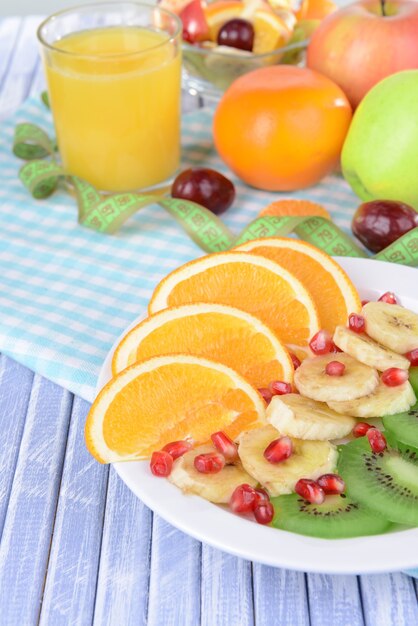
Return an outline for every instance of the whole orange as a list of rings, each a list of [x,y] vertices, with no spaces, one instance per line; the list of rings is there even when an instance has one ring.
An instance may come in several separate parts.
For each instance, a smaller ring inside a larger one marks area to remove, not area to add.
[[[342,147],[352,116],[351,106],[343,92],[333,81],[314,71],[293,66],[278,65],[258,69],[241,76],[230,86],[221,99],[214,116],[213,131],[215,145],[222,159],[238,177],[248,184],[261,189],[273,191],[289,191],[303,188],[314,184],[338,166]]]

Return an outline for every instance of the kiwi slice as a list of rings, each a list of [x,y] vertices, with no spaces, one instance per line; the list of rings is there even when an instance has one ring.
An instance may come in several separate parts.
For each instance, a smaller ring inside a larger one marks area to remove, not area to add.
[[[271,500],[274,506],[275,514],[272,524],[276,528],[321,538],[336,539],[384,533],[391,525],[388,520],[353,501],[350,497],[343,495],[328,495],[322,504],[311,504],[296,494],[280,496]]]
[[[418,402],[409,411],[397,414],[390,415],[382,417],[383,424],[386,430],[398,441],[408,445],[418,450]]]
[[[410,367],[409,372],[409,381],[414,391],[415,395],[418,401],[418,366],[413,366],[415,367]]]
[[[414,526],[418,526],[418,451],[408,447],[390,448],[380,453],[374,453],[371,449],[367,437],[362,437],[341,447],[338,462],[338,471],[345,481],[348,495],[360,503],[394,522]]]

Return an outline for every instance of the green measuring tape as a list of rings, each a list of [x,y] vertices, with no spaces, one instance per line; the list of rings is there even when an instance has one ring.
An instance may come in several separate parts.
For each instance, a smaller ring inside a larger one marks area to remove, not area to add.
[[[163,208],[177,221],[200,248],[209,253],[225,251],[252,239],[267,237],[282,237],[293,233],[332,256],[368,257],[366,253],[348,236],[331,221],[321,217],[284,217],[262,216],[249,223],[238,236],[234,235],[219,218],[206,208],[193,202],[154,194],[118,193],[103,197],[92,185],[77,177],[68,174],[56,161],[56,143],[38,126],[26,123],[16,125],[13,149],[15,156],[27,161],[20,170],[19,178],[35,199],[44,199],[53,193],[61,179],[69,180],[74,187],[78,208],[78,219],[80,224],[101,233],[113,234],[137,211],[149,205],[156,204]],[[418,267],[418,226],[372,258]]]

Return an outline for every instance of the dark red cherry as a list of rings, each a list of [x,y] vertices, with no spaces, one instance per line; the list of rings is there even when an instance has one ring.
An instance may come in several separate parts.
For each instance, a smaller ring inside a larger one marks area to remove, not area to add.
[[[227,178],[217,171],[207,168],[194,167],[186,170],[180,173],[173,182],[171,193],[173,198],[181,198],[195,202],[204,206],[216,214],[220,214],[227,210],[234,200],[235,196],[235,189],[233,183]]]
[[[253,48],[254,40],[254,27],[249,21],[239,18],[234,18],[225,23],[218,32],[217,41],[218,45],[223,45],[251,52]]]
[[[360,205],[357,209],[353,217],[352,224],[352,230],[355,236],[371,251],[376,253],[384,249],[407,232],[418,226],[418,212],[408,205],[401,202],[389,200],[374,200]]]

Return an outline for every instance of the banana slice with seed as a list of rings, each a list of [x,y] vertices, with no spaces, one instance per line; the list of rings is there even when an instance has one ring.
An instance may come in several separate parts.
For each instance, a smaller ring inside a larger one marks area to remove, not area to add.
[[[379,377],[376,370],[358,361],[346,353],[333,353],[305,359],[295,372],[294,377],[294,383],[298,391],[303,395],[314,400],[324,402],[350,400],[372,393],[379,383]],[[345,365],[345,370],[343,376],[330,376],[325,371],[326,365],[332,361],[337,361]]]
[[[315,479],[325,473],[332,472],[336,466],[337,454],[336,446],[324,441],[306,441],[292,438],[293,448],[293,453],[286,461],[275,464],[269,462],[262,456],[270,442],[282,436],[271,424],[263,427],[246,432],[241,435],[239,441],[239,455],[244,468],[250,474],[273,496],[292,493],[296,483],[301,477]]]
[[[407,381],[401,385],[394,387],[387,386],[381,382],[372,394],[350,401],[328,402],[329,407],[338,413],[349,415],[360,418],[367,418],[380,417],[408,411],[411,406],[415,404],[416,400],[411,384]]]
[[[334,333],[333,340],[336,345],[342,350],[359,361],[380,371],[393,367],[404,369],[408,369],[410,365],[409,359],[393,351],[378,343],[364,333],[359,334],[343,326],[337,326]]]
[[[210,445],[204,445],[189,451],[174,462],[172,471],[168,478],[169,481],[179,487],[183,492],[196,494],[214,503],[228,503],[235,488],[243,483],[246,483],[254,487],[257,485],[257,480],[253,478],[245,471],[240,463],[233,465],[227,465],[219,472],[215,474],[205,474],[197,471],[194,466],[194,459],[197,455],[216,451],[214,447]]]
[[[386,302],[369,302],[362,307],[362,314],[366,320],[366,331],[369,336],[377,342],[399,354],[404,354],[418,347],[418,314],[415,313],[399,305],[384,303]]]
[[[325,403],[321,403],[297,394],[287,394],[280,396],[274,396],[269,405],[266,412],[267,421],[271,423],[281,434],[305,440],[325,441],[345,437],[353,428],[356,423],[355,419],[348,415],[342,415],[329,408]]]

